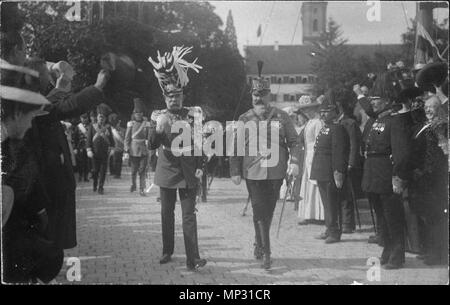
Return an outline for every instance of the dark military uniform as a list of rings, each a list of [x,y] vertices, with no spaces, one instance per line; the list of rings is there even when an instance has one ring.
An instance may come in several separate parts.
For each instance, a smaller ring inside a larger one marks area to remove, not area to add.
[[[148,160],[148,153],[147,142],[149,138],[150,123],[147,121],[143,121],[139,122],[134,120],[127,123],[127,129],[125,134],[124,151],[130,155],[130,159],[132,175],[132,190],[136,189],[136,181],[137,173],[139,173],[140,183],[140,190],[142,193],[145,189],[145,185],[146,171]]]
[[[198,246],[197,229],[197,223],[195,211],[197,186],[199,181],[195,176],[196,169],[202,169],[202,158],[194,156],[191,150],[191,156],[175,156],[171,149],[172,141],[180,134],[165,132],[159,135],[156,131],[155,115],[152,115],[152,120],[150,130],[150,149],[158,149],[158,157],[154,179],[154,183],[160,187],[162,227],[163,251],[163,255],[172,255],[174,251],[175,224],[174,213],[177,191],[180,198],[182,213],[182,222],[184,241],[188,267],[193,265],[195,260],[200,258]],[[165,115],[169,117],[171,122],[182,121],[189,122],[189,108],[183,108],[175,113],[167,110],[160,111],[157,115]]]
[[[368,194],[369,198],[374,204],[377,214],[377,218],[379,222],[381,237],[384,243],[384,248],[381,259],[382,264],[388,263],[394,266],[401,266],[404,262],[405,241],[404,232],[404,212],[400,194],[393,194],[393,183],[404,184],[408,175],[408,159],[410,147],[409,131],[401,124],[391,116],[390,110],[386,110],[379,114],[376,120],[370,122],[369,128],[365,142],[365,150],[366,160],[364,166],[364,172],[362,184],[362,188]]]
[[[76,157],[76,161],[79,177],[79,183],[84,179],[84,181],[88,181],[88,174],[90,171],[90,163],[87,154],[87,134],[90,127],[90,124],[85,125],[80,122],[76,127],[74,135],[74,147],[77,151]]]
[[[120,126],[116,126],[118,127],[112,127],[112,132],[115,144],[112,158],[112,162],[110,164],[110,171],[112,175],[116,178],[120,178],[121,177],[122,165],[122,161],[124,149],[124,142],[126,130],[122,127]]]
[[[340,174],[343,182],[348,165],[349,147],[349,137],[342,125],[334,123],[325,123],[317,136],[314,151],[314,155],[311,170],[310,179],[318,181],[319,190],[324,207],[325,217],[325,222],[327,230],[325,235],[340,240],[341,230],[339,224],[340,204],[339,191],[335,183],[335,175]]]
[[[114,146],[114,140],[112,134],[111,126],[108,124],[103,124],[103,126],[99,126],[98,122],[91,125],[91,126],[88,132],[87,143],[87,148],[92,151],[94,156],[93,159],[94,168],[93,171],[93,187],[95,192],[98,186],[99,193],[103,192],[108,162],[108,158],[110,149]]]
[[[361,180],[356,180],[358,177],[358,173],[362,172],[362,162],[360,152],[361,143],[362,137],[361,132],[357,124],[356,120],[344,114],[336,121],[345,128],[349,139],[350,149],[349,148],[348,166],[350,169],[347,174],[342,191],[342,225],[344,230],[349,230],[351,231],[355,229],[355,207],[356,193],[355,182]]]
[[[288,114],[277,108],[269,107],[263,117],[258,116],[252,108],[240,116],[239,120],[245,123],[254,121],[259,131],[261,121],[265,121],[267,133],[267,143],[270,143],[271,147],[279,149],[277,152],[279,157],[278,162],[275,166],[270,166],[264,165],[269,156],[262,155],[260,150],[256,156],[248,155],[249,147],[251,143],[250,134],[246,128],[245,136],[245,149],[246,155],[230,157],[230,172],[231,176],[242,176],[246,181],[247,188],[251,199],[255,232],[255,256],[258,257],[258,249],[262,249],[263,252],[270,257],[270,228],[276,203],[279,197],[280,189],[287,172],[289,156],[291,156],[291,163],[298,165],[299,145],[299,139],[293,123]],[[278,142],[271,141],[271,122],[278,122],[279,130]]]

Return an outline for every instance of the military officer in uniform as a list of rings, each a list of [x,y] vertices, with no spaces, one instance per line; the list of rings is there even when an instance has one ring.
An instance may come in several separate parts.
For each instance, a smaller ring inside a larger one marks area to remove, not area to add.
[[[349,137],[344,127],[340,124],[334,122],[337,116],[337,106],[325,102],[321,107],[320,111],[321,119],[324,124],[317,137],[316,140],[310,178],[317,181],[321,198],[324,205],[326,231],[317,238],[324,239],[326,244],[339,242],[341,237],[342,230],[340,224],[342,221],[340,198],[342,197],[341,190],[343,186],[348,166],[348,159],[350,147]]]
[[[160,263],[164,264],[170,262],[174,251],[174,240],[175,230],[174,213],[177,191],[181,202],[183,232],[186,255],[186,265],[188,269],[193,271],[206,265],[206,260],[200,258],[198,246],[196,211],[196,194],[199,178],[203,175],[201,158],[193,155],[188,143],[186,154],[180,154],[176,145],[172,145],[173,141],[180,133],[171,131],[172,125],[177,122],[184,124],[189,124],[190,110],[183,106],[183,89],[188,83],[187,73],[190,68],[197,72],[202,67],[194,63],[189,63],[182,57],[190,53],[192,48],[174,47],[171,53],[166,53],[161,57],[158,52],[158,63],[149,58],[154,67],[154,71],[164,96],[167,108],[161,111],[154,111],[151,118],[150,139],[150,149],[158,149],[158,155],[154,183],[160,187],[163,251]]]
[[[139,98],[134,98],[133,120],[128,122],[125,137],[124,150],[126,155],[125,158],[129,158],[131,164],[132,178],[132,184],[129,192],[134,192],[136,189],[136,178],[138,172],[139,174],[140,186],[140,195],[145,197],[145,185],[146,171],[148,160],[148,143],[150,126],[149,122],[143,119],[144,109],[144,102]]]
[[[366,160],[364,166],[364,171],[362,185],[363,190],[368,194],[369,199],[379,207],[378,214],[384,246],[380,261],[385,269],[397,269],[403,266],[405,258],[405,240],[404,231],[405,221],[401,195],[405,187],[408,171],[408,162],[410,146],[409,130],[391,115],[391,104],[397,95],[396,91],[392,86],[392,80],[385,74],[381,74],[376,80],[369,99],[376,119],[372,121],[365,139],[365,152]]]
[[[79,177],[78,181],[81,182],[83,178],[85,182],[89,181],[88,176],[89,171],[90,173],[90,164],[89,160],[87,156],[86,146],[87,142],[87,134],[90,127],[88,115],[89,114],[85,113],[80,116],[80,123],[76,127],[74,138],[77,161],[76,164],[77,164]]]
[[[107,121],[108,116],[112,110],[105,104],[100,104],[97,108],[97,123],[92,124],[88,132],[87,143],[87,151],[88,157],[92,159],[94,167],[93,170],[93,191],[96,192],[98,188],[98,193],[102,195],[104,194],[104,185],[106,174],[109,154],[114,146],[114,140],[110,124]]]
[[[262,61],[258,61],[259,77],[253,80],[252,87],[252,100],[253,108],[240,116],[239,120],[245,123],[252,121],[256,123],[256,128],[261,130],[261,123],[266,122],[267,140],[271,147],[276,147],[275,153],[279,153],[278,163],[273,166],[269,166],[269,159],[273,157],[259,150],[257,156],[253,156],[249,153],[249,131],[245,135],[245,156],[236,156],[230,157],[230,173],[232,181],[236,184],[240,184],[242,176],[246,180],[246,184],[251,200],[253,212],[253,219],[255,232],[254,255],[256,259],[264,259],[262,267],[266,269],[271,269],[270,228],[273,214],[283,180],[287,175],[295,177],[299,172],[299,139],[293,123],[288,114],[280,109],[270,106],[269,102],[270,84],[261,77]],[[277,123],[279,136],[277,141],[271,139],[272,122]],[[291,159],[288,167],[289,154]],[[244,132],[242,129],[236,132]]]

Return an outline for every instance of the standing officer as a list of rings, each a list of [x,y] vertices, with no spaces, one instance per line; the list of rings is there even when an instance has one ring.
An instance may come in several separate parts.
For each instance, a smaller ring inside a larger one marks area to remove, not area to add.
[[[191,148],[184,154],[178,154],[179,151],[172,151],[179,146],[172,145],[173,140],[180,134],[171,131],[172,125],[176,123],[189,124],[189,109],[183,106],[183,89],[188,83],[187,73],[189,69],[198,70],[201,66],[186,61],[183,56],[190,53],[192,48],[186,48],[174,47],[171,53],[165,53],[163,57],[158,54],[158,62],[154,62],[150,57],[149,61],[153,64],[155,73],[164,96],[167,109],[153,112],[150,133],[150,149],[159,149],[154,183],[160,187],[162,227],[163,253],[159,263],[164,264],[169,262],[174,251],[174,238],[175,232],[174,211],[178,189],[182,212],[182,223],[186,257],[186,265],[189,270],[195,270],[206,265],[206,259],[200,259],[197,234],[197,223],[195,211],[197,186],[199,178],[203,175],[201,157],[193,156]],[[189,146],[193,143],[183,143]]]
[[[112,134],[111,126],[106,122],[111,109],[105,104],[100,104],[97,108],[97,123],[92,124],[88,132],[87,143],[87,153],[89,158],[93,159],[93,163],[94,167],[93,172],[93,192],[97,191],[98,186],[98,193],[102,195],[104,194],[104,185],[106,174],[108,161],[108,157],[112,148],[114,145],[114,140]]]
[[[122,167],[122,161],[124,148],[124,144],[125,130],[121,125],[121,121],[119,119],[117,114],[113,113],[108,118],[111,125],[112,134],[114,139],[114,143],[115,145],[112,156],[112,162],[110,162],[110,172],[116,179],[120,179],[121,175]]]
[[[144,109],[144,102],[139,98],[134,98],[133,120],[128,122],[125,137],[124,149],[125,153],[125,159],[130,159],[132,174],[132,184],[129,192],[134,192],[136,189],[136,179],[137,173],[139,173],[140,183],[140,195],[145,197],[145,187],[146,169],[148,161],[148,153],[147,142],[149,138],[149,130],[150,126],[149,122],[143,119]]]
[[[349,147],[349,138],[344,127],[340,124],[334,122],[337,116],[337,106],[330,104],[323,104],[320,111],[321,119],[324,123],[316,139],[310,179],[318,181],[319,190],[324,207],[326,231],[317,238],[324,239],[326,244],[339,242],[342,232],[339,224],[342,220],[340,200],[341,195],[340,190],[343,186],[348,165]]]
[[[369,99],[376,119],[372,121],[365,139],[365,153],[366,157],[362,185],[363,191],[367,192],[369,200],[379,207],[377,218],[379,218],[384,248],[380,260],[385,269],[397,269],[403,267],[405,256],[404,213],[401,195],[404,189],[408,171],[408,161],[410,146],[409,130],[391,115],[391,102],[395,99],[397,94],[392,86],[392,81],[387,74],[381,74],[376,80]]]
[[[339,114],[336,122],[342,125],[346,131],[349,138],[349,149],[347,173],[343,188],[341,201],[342,205],[342,233],[346,234],[353,233],[355,229],[355,219],[356,189],[354,186],[359,184],[362,173],[362,159],[360,153],[362,135],[358,125],[352,113],[351,102],[354,98],[353,93],[349,90],[343,88],[335,91],[333,95],[333,99],[337,106]]]
[[[262,122],[266,128],[267,136],[267,143],[270,143],[271,148],[279,148],[274,152],[278,154],[278,163],[271,167],[267,164],[274,156],[263,154],[259,148],[256,157],[249,154],[251,141],[248,129],[245,135],[245,156],[235,156],[230,158],[230,172],[232,181],[237,185],[241,183],[241,177],[245,178],[248,191],[250,195],[253,211],[253,218],[255,233],[255,244],[254,254],[256,259],[264,259],[262,267],[267,270],[271,268],[270,230],[274,209],[279,196],[280,188],[287,172],[289,176],[297,176],[299,172],[299,139],[293,123],[287,113],[277,108],[271,107],[269,103],[270,84],[261,77],[263,61],[258,61],[259,78],[253,80],[252,87],[252,98],[253,108],[240,116],[239,120],[245,123],[253,121],[257,130],[262,133]],[[271,139],[272,121],[278,123],[279,132],[278,143]],[[289,155],[291,156],[291,163],[287,166]],[[238,133],[244,131],[238,129]],[[261,148],[260,142],[257,147]]]
[[[89,114],[85,113],[80,116],[80,123],[76,127],[74,138],[77,161],[76,163],[78,167],[78,171],[79,177],[78,181],[81,182],[83,178],[85,182],[89,181],[88,176],[89,170],[90,172],[89,160],[87,156],[87,152],[86,148],[87,142],[87,133],[90,127],[88,115]]]

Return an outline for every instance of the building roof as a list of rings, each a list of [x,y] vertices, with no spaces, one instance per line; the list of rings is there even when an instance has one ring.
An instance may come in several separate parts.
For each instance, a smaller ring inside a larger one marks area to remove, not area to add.
[[[313,74],[312,65],[314,59],[310,54],[315,51],[317,47],[310,45],[279,45],[277,52],[274,45],[250,46],[244,46],[247,70],[247,74],[257,74],[257,61],[261,59],[264,63],[262,73],[266,75],[275,74]],[[388,44],[384,45],[378,44],[371,45],[367,44],[348,44],[344,46],[351,48],[355,57],[366,56],[371,57],[377,52],[383,51],[392,54],[401,54],[401,44]]]

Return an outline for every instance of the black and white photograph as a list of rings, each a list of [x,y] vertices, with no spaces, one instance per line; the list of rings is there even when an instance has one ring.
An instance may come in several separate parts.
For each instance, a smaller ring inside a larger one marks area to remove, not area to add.
[[[449,3],[445,1],[1,1],[1,245],[1,285],[15,286],[151,285],[156,295],[161,284],[171,291],[171,302],[264,302],[282,299],[276,287],[299,285],[449,285],[449,146],[448,133],[449,45]]]

